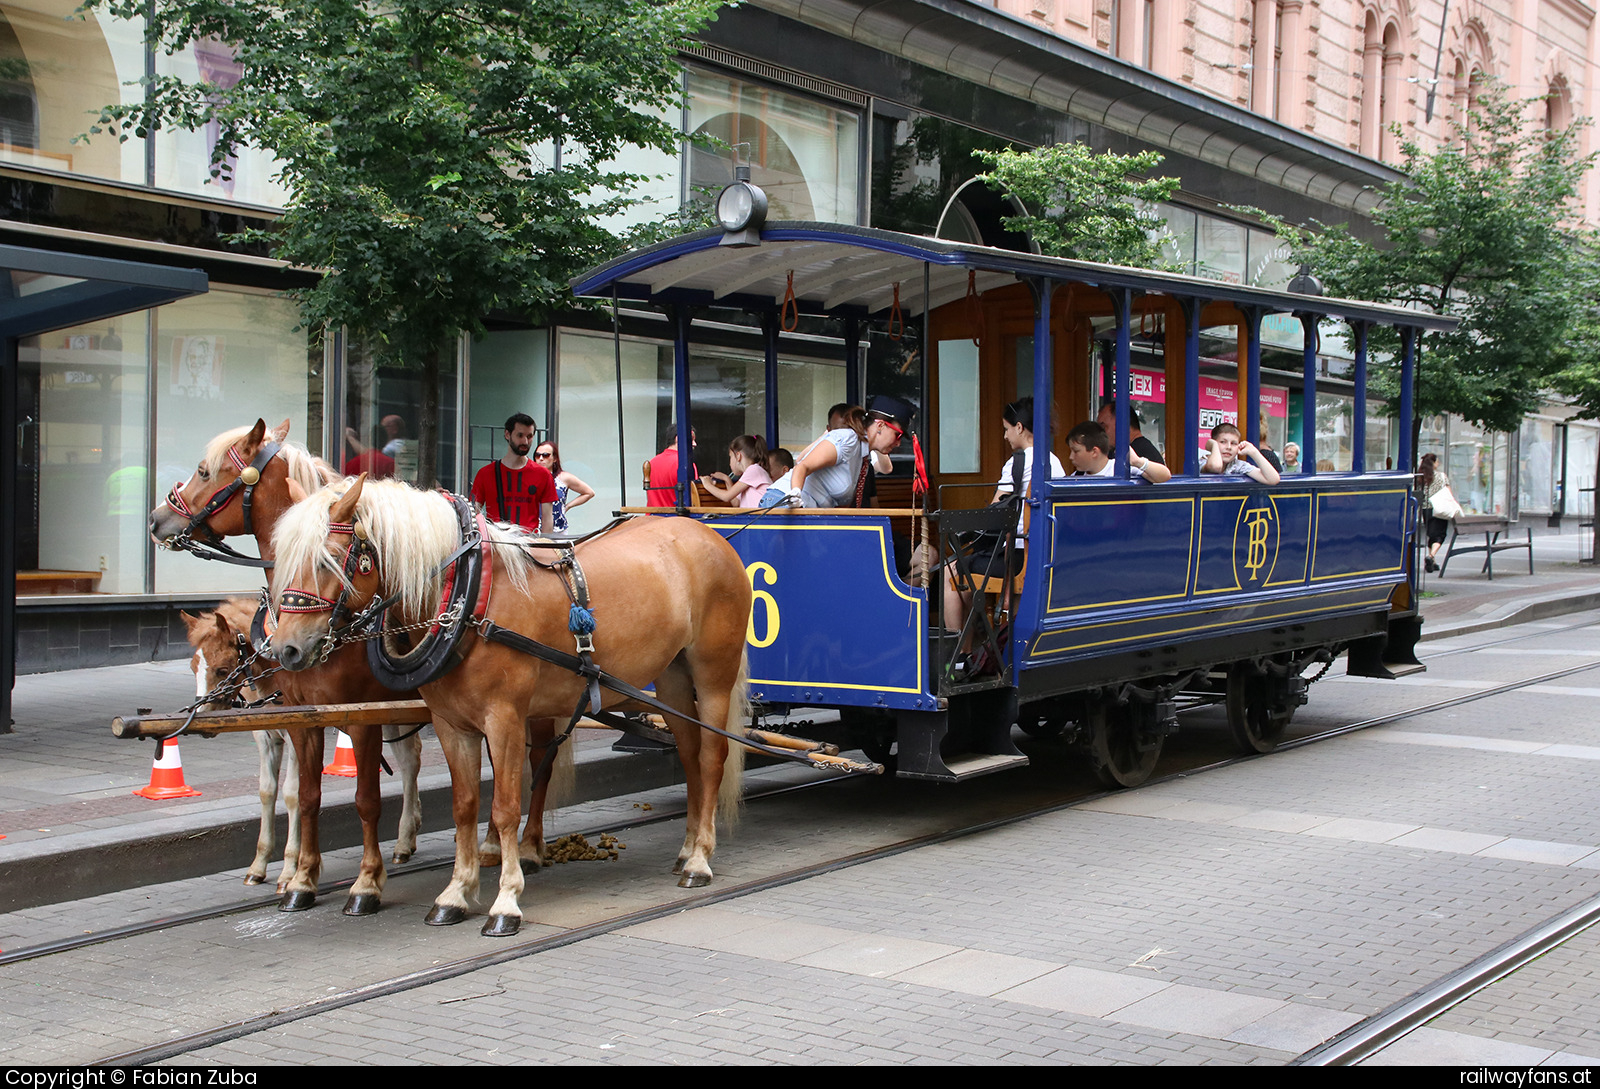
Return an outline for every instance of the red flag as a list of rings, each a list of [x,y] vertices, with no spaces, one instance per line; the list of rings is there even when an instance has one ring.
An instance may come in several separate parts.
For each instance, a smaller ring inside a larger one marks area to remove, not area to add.
[[[922,495],[928,493],[929,485],[923,453],[917,436],[913,433],[914,472],[913,487],[913,495]]]

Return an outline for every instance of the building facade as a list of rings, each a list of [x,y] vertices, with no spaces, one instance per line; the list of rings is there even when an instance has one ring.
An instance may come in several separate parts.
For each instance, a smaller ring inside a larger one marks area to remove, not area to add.
[[[1014,209],[973,179],[979,149],[1082,140],[1101,150],[1159,150],[1183,187],[1165,211],[1169,255],[1200,275],[1279,286],[1291,275],[1272,236],[1230,207],[1253,204],[1290,219],[1361,224],[1377,186],[1398,178],[1389,126],[1437,142],[1485,72],[1547,100],[1549,124],[1592,114],[1593,11],[1572,0],[1360,4],[1311,0],[890,0],[746,0],[686,47],[684,130],[743,146],[778,218],[821,219],[1025,247],[1000,221]],[[265,417],[341,469],[369,449],[384,451],[396,476],[414,475],[421,394],[415,374],[377,366],[341,335],[311,336],[281,292],[307,275],[225,240],[230,231],[270,222],[283,200],[268,155],[244,152],[229,183],[208,176],[213,134],[162,132],[147,140],[80,139],[100,106],[137,93],[144,74],[174,72],[226,82],[233,60],[221,49],[167,56],[145,51],[137,25],[76,12],[72,0],[0,1],[0,242],[204,269],[209,294],[23,342],[14,376],[18,413],[18,667],[21,672],[184,654],[178,610],[258,588],[254,573],[157,551],[144,531],[147,511],[192,468],[211,435]],[[485,339],[453,346],[438,390],[440,483],[458,488],[498,453],[505,415],[527,410],[560,445],[564,465],[600,493],[573,521],[583,530],[640,493],[639,464],[667,443],[671,416],[671,336],[663,320],[623,312],[618,340],[603,316],[578,314],[545,328],[494,314]],[[1465,506],[1514,515],[1591,509],[1596,430],[1553,405],[1513,435],[1482,435],[1457,420],[1428,421],[1423,446],[1444,452]],[[860,367],[846,367],[837,335],[804,326],[782,340],[777,442],[795,447],[814,436],[832,402],[916,386],[882,328],[864,331]],[[1299,398],[1299,326],[1287,319],[1264,330],[1264,420],[1276,447],[1315,411],[1330,470],[1348,469],[1354,413],[1367,414],[1368,466],[1394,450],[1379,404],[1355,405],[1340,338],[1328,335],[1316,406]],[[696,321],[693,398],[705,469],[718,468],[727,437],[765,429],[763,352],[753,318],[718,314]],[[676,157],[638,154],[628,167],[653,176],[650,215],[672,210],[732,177],[730,154],[692,146]],[[1233,331],[1208,330],[1209,413],[1232,414]],[[1165,415],[1159,373],[1135,360],[1147,433],[1161,434]],[[1154,359],[1154,330],[1143,332],[1145,359]],[[1600,208],[1592,178],[1587,209]]]

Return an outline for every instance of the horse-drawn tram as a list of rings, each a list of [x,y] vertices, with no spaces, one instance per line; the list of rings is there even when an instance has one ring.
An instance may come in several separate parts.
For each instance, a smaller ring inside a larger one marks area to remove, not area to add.
[[[1394,469],[1366,462],[1367,334],[1382,326],[1397,334],[1402,382],[1396,416],[1408,422],[1418,334],[1454,323],[1412,310],[1041,256],[843,225],[778,221],[759,227],[725,224],[630,253],[573,280],[576,295],[665,309],[674,332],[677,449],[690,449],[694,411],[688,362],[694,316],[720,307],[757,313],[766,336],[768,435],[777,433],[776,364],[782,332],[806,315],[836,321],[846,348],[847,388],[859,391],[858,347],[865,329],[887,330],[921,371],[918,471],[925,465],[928,487],[890,510],[779,505],[755,509],[709,506],[680,458],[677,512],[717,528],[739,553],[754,592],[747,642],[752,700],[772,708],[837,708],[847,744],[894,766],[900,777],[952,782],[1027,762],[1011,740],[1014,722],[1033,734],[1071,732],[1107,785],[1136,785],[1151,773],[1180,706],[1199,700],[1225,704],[1232,732],[1247,751],[1270,751],[1305,696],[1307,671],[1348,651],[1350,673],[1382,677],[1418,667],[1409,428],[1400,426]],[[1202,474],[1210,433],[1201,416],[1201,332],[1228,326],[1237,346],[1238,426],[1246,438],[1261,435],[1261,328],[1274,314],[1298,319],[1304,332],[1300,472],[1269,486],[1251,475]],[[1140,331],[1158,330],[1155,364],[1164,373],[1169,480],[1153,485],[1139,478],[1143,457],[1116,440],[1094,476],[1056,477],[1051,453],[1068,460],[1067,428],[1114,397],[1114,436],[1130,436],[1131,348]],[[1318,472],[1319,337],[1344,334],[1352,350],[1355,398],[1350,472]],[[1021,535],[1012,540],[1017,506],[987,503],[1010,460],[1002,452],[1019,425],[1033,433]],[[911,567],[896,562],[896,535],[914,541]],[[907,424],[901,409],[881,415],[897,433]],[[1095,389],[1097,356],[1105,355],[1105,382]],[[1031,420],[1011,416],[1031,394]]]

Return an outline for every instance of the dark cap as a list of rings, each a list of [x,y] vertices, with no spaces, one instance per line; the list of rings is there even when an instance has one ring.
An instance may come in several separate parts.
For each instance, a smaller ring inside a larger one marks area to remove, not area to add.
[[[883,419],[893,423],[905,431],[911,430],[916,412],[915,407],[905,400],[889,395],[880,395],[873,398],[868,411],[868,419]]]

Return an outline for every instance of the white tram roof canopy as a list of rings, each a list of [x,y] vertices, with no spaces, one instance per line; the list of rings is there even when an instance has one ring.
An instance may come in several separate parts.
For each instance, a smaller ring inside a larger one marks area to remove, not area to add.
[[[721,229],[699,231],[631,252],[572,279],[573,294],[667,305],[715,306],[762,311],[782,308],[791,286],[800,313],[841,317],[881,316],[892,310],[897,294],[902,313],[908,317],[922,313],[925,269],[932,308],[963,298],[969,290],[969,272],[979,293],[1020,281],[1040,279],[1258,307],[1268,312],[1307,311],[1332,317],[1433,330],[1453,330],[1455,318],[1369,302],[1292,294],[1189,276],[1064,259],[850,225],[776,220],[762,228],[760,246],[723,246]]]

